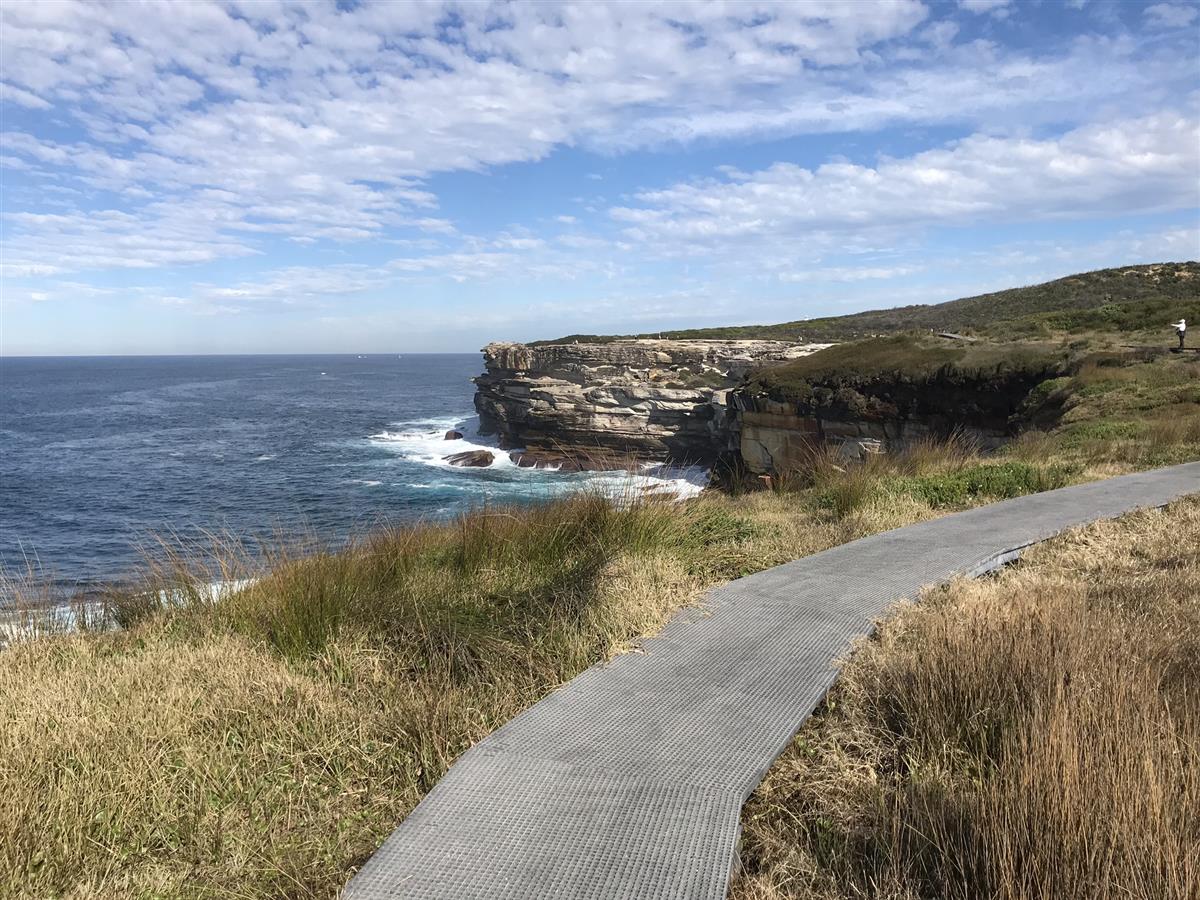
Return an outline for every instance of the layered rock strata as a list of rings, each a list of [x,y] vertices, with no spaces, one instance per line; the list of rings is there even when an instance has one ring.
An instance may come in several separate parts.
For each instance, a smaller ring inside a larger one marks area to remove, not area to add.
[[[833,446],[847,461],[860,460],[874,453],[901,451],[923,440],[943,439],[955,434],[969,445],[988,450],[1001,446],[1011,438],[1012,429],[999,424],[955,422],[941,416],[885,417],[831,417],[784,402],[738,393],[730,399],[735,411],[731,417],[742,461],[751,473],[768,474],[799,470],[810,464],[814,447]]]
[[[483,434],[497,434],[501,446],[577,457],[624,455],[656,460],[707,463],[738,447],[737,431],[728,407],[729,390],[739,384],[750,369],[807,355],[829,345],[750,340],[670,340],[632,339],[600,343],[565,343],[538,345],[493,342],[483,349],[486,373],[476,378],[475,404]]]
[[[827,382],[815,378],[806,397],[801,399],[781,398],[745,387],[731,393],[729,403],[742,461],[751,472],[765,474],[802,469],[811,462],[814,447],[833,446],[848,460],[861,459],[872,453],[901,451],[919,442],[956,437],[981,450],[992,450],[1010,441],[1024,420],[1025,405],[1031,390],[1044,379],[1060,373],[1048,368],[1028,370],[1001,370],[968,375],[947,370],[917,383],[887,372],[859,380],[852,386],[833,378]]]

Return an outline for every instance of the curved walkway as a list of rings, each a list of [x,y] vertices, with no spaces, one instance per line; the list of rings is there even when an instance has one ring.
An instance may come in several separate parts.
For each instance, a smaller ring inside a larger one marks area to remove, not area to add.
[[[1200,463],[1192,463],[1005,501],[855,541],[727,584],[708,593],[703,610],[684,609],[641,648],[588,670],[466,752],[350,883],[345,896],[359,900],[390,898],[574,898],[578,900],[676,900],[680,898],[724,898],[735,858],[742,804],[835,679],[834,661],[895,601],[959,574],[981,575],[1016,557],[1021,549],[1076,525],[1167,502],[1200,489]]]

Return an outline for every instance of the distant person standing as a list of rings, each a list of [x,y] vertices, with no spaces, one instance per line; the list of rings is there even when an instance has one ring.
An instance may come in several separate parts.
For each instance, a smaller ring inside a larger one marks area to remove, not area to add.
[[[1179,341],[1179,348],[1180,350],[1184,349],[1187,325],[1185,319],[1181,318],[1177,323],[1172,323],[1171,327],[1174,327]]]

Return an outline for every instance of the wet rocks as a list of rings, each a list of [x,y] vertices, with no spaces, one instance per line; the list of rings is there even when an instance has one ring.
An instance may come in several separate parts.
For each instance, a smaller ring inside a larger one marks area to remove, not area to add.
[[[456,430],[448,430],[444,436],[444,440],[450,441],[451,440],[459,440],[463,438],[463,434]]]
[[[510,459],[520,468],[548,469],[567,472],[621,470],[634,465],[633,461],[616,455],[610,452],[581,449],[577,452],[529,450],[520,450],[509,452]]]
[[[451,465],[461,467],[487,467],[493,464],[495,458],[492,452],[485,450],[473,450],[449,455],[443,459]]]

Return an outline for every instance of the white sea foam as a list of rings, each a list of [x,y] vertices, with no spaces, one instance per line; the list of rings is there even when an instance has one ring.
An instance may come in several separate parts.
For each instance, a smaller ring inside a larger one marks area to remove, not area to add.
[[[458,416],[396,422],[368,439],[373,445],[385,448],[406,460],[443,470],[446,476],[437,483],[408,484],[410,488],[452,490],[477,493],[488,499],[553,497],[582,490],[595,490],[617,499],[653,492],[684,498],[698,494],[707,485],[708,473],[702,466],[677,467],[645,462],[637,472],[612,471],[561,472],[558,467],[521,468],[489,438],[478,434],[478,417]],[[494,461],[487,467],[455,467],[446,460],[450,455],[480,450],[492,452]],[[456,431],[464,435],[461,439],[446,440],[447,431]],[[487,480],[477,478],[482,473],[493,473]],[[497,482],[494,475],[502,475],[504,480]]]
[[[445,460],[449,455],[481,450],[493,453],[493,461],[489,469],[517,468],[507,454],[478,433],[478,421],[476,417],[458,416],[405,421],[393,423],[385,430],[370,436],[371,443],[388,449],[411,461],[441,468],[468,471],[463,468],[453,466]],[[445,436],[448,431],[457,431],[465,436],[460,439],[447,440]]]
[[[217,581],[206,584],[200,590],[201,597],[208,602],[215,602],[228,598],[253,584],[257,579],[250,578],[246,579],[236,579],[228,581]],[[164,589],[157,592],[158,600],[165,605],[179,605],[189,599],[185,592],[179,589]]]
[[[34,609],[15,609],[0,603],[0,649],[11,643],[47,635],[73,631],[84,625],[91,629],[113,627],[111,619],[107,616],[104,602],[100,600],[83,600],[70,603],[58,603]],[[213,603],[226,599],[254,583],[255,578],[213,582],[203,585],[199,592],[202,600]],[[164,606],[180,606],[191,599],[183,589],[161,589],[156,592],[158,602]]]

